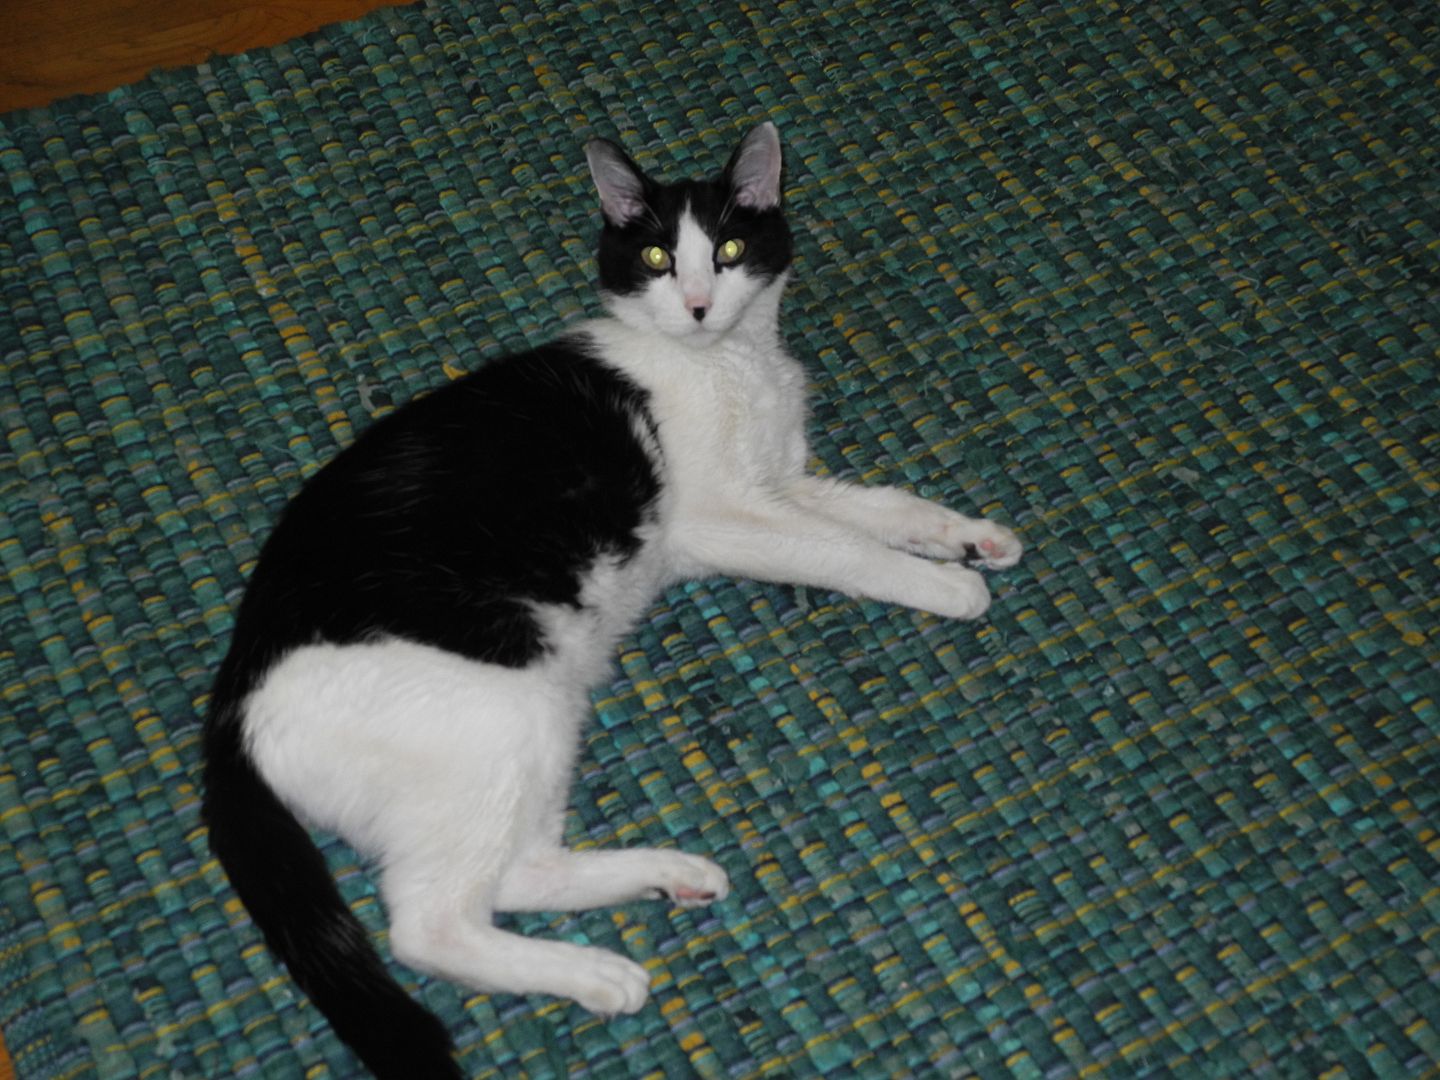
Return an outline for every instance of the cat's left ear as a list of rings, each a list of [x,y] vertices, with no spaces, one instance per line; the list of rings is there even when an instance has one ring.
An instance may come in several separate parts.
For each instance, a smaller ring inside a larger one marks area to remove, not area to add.
[[[777,130],[772,122],[766,121],[749,131],[733,154],[726,168],[726,175],[734,192],[736,204],[756,210],[776,209],[780,203],[781,148]]]
[[[596,138],[587,143],[585,151],[591,174],[600,198],[602,214],[609,223],[622,228],[630,224],[646,212],[645,191],[646,181],[642,172],[620,147],[606,139]]]

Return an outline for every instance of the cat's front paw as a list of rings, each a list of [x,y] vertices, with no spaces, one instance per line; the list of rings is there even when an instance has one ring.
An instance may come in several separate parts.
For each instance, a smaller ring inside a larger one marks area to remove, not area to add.
[[[963,562],[988,569],[1002,569],[1013,565],[1019,560],[1023,547],[1017,535],[1010,529],[986,519],[974,519],[933,503],[920,503],[906,508],[908,512],[897,516],[896,526],[900,532],[900,546],[913,553],[932,558]]]
[[[1023,545],[1018,536],[1009,528],[985,519],[972,520],[964,544],[964,561],[968,564],[995,570],[1004,569],[1017,564],[1023,552]]]
[[[977,571],[952,563],[930,564],[931,572],[924,592],[911,606],[946,617],[964,620],[977,619],[984,615],[990,606],[991,596],[984,578]]]

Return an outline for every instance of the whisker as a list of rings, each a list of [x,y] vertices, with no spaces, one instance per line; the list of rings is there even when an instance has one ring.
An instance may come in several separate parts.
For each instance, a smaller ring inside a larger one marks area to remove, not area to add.
[[[736,205],[734,190],[728,195],[717,222],[717,230],[723,227]]]

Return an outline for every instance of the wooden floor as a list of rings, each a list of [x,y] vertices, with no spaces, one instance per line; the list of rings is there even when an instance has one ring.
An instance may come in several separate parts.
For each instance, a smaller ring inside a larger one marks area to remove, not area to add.
[[[331,23],[352,19],[397,0],[0,0],[0,112],[43,104],[74,94],[100,91],[138,80],[153,68],[196,65],[215,53],[232,53],[283,41]]]
[[[155,68],[192,66],[217,53],[234,53],[283,41],[329,24],[355,18],[395,0],[0,0],[0,112],[40,105],[75,94],[97,92],[136,81]],[[0,1033],[0,1080],[15,1080],[14,1066]]]

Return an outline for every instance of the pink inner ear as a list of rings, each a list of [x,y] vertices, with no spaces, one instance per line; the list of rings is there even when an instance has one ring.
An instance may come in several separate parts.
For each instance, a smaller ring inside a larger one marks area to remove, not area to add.
[[[778,200],[770,196],[769,192],[763,189],[761,185],[752,183],[738,188],[736,192],[736,202],[741,206],[752,209],[762,210],[771,208],[777,204]]]
[[[764,210],[777,206],[780,201],[780,186],[781,158],[780,147],[771,124],[748,135],[742,146],[732,172],[736,201],[740,205],[751,209]]]
[[[602,208],[613,223],[623,226],[636,219],[643,213],[644,205],[643,200],[624,196],[618,196],[606,201],[602,200]]]
[[[644,181],[638,170],[625,156],[619,148],[602,140],[595,140],[586,146],[587,162],[600,199],[602,212],[611,223],[622,227],[645,213],[643,196]]]

